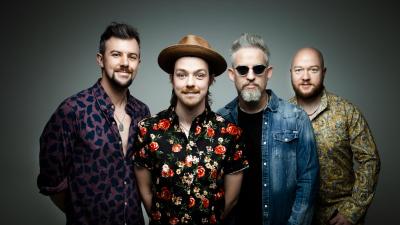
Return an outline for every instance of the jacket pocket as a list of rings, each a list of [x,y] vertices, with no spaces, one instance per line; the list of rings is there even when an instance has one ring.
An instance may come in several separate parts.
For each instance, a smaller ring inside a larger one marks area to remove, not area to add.
[[[296,149],[298,137],[298,131],[296,130],[284,130],[280,131],[277,131],[272,134],[274,142],[273,143],[273,149],[272,153],[274,158],[289,158],[296,157]]]

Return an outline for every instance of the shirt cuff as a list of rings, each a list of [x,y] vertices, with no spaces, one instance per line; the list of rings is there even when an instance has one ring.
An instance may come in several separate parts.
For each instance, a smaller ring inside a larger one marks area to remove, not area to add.
[[[68,182],[67,178],[64,178],[57,186],[53,187],[45,186],[41,184],[38,181],[38,184],[40,192],[41,193],[45,195],[50,195],[58,193],[63,191],[67,189],[68,187]]]

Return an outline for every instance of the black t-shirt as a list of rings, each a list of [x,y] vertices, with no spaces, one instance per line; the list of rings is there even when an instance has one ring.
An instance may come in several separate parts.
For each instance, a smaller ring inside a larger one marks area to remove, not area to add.
[[[263,111],[253,114],[244,113],[239,107],[238,112],[238,124],[243,130],[243,134],[246,147],[246,155],[249,162],[249,169],[245,170],[239,201],[236,210],[236,225],[247,224],[251,221],[254,224],[262,224],[262,175],[261,168],[262,170],[261,143],[262,131]]]

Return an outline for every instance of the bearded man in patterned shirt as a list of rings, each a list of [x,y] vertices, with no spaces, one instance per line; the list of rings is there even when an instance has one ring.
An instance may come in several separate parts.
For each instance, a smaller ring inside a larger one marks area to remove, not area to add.
[[[140,199],[134,174],[132,158],[133,152],[133,144],[137,123],[150,114],[147,105],[137,99],[130,94],[128,88],[136,76],[140,60],[140,41],[138,32],[131,25],[120,23],[111,23],[101,35],[97,61],[101,70],[101,78],[91,87],[68,98],[61,103],[46,125],[40,139],[40,172],[37,183],[41,193],[49,196],[56,206],[66,214],[66,223],[72,225],[108,225],[113,224],[144,225]]]
[[[366,121],[361,113],[353,104],[342,98],[326,91],[323,84],[326,72],[322,53],[316,48],[302,48],[294,55],[290,71],[292,84],[296,96],[289,101],[299,105],[307,112],[312,123],[318,145],[320,166],[320,187],[313,224],[328,224],[337,225],[364,224],[365,215],[375,193],[380,165],[379,155],[373,137]]]
[[[143,202],[150,219],[150,224],[221,224],[237,201],[241,186],[243,170],[249,166],[243,155],[243,145],[241,141],[241,131],[236,125],[226,122],[223,118],[212,111],[209,105],[209,86],[214,82],[214,77],[223,73],[227,66],[225,60],[220,54],[213,50],[207,41],[201,37],[194,35],[187,35],[181,39],[177,45],[172,45],[161,51],[158,58],[158,62],[161,68],[169,74],[173,89],[170,107],[154,116],[140,122],[135,157],[135,170]]]

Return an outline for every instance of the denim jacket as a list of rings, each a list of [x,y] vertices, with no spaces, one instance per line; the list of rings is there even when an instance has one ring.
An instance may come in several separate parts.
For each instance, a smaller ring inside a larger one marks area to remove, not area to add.
[[[266,90],[270,97],[269,105],[264,109],[261,146],[262,156],[262,199],[263,225],[273,225],[290,224],[303,225],[311,223],[313,212],[314,200],[317,192],[319,168],[317,150],[316,144],[312,127],[309,119],[306,113],[301,109],[279,98],[270,90]],[[238,98],[237,98],[218,111],[223,117],[231,122],[238,124]]]

